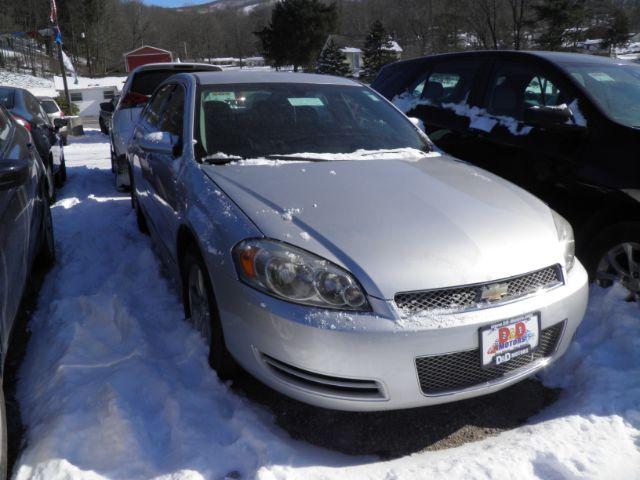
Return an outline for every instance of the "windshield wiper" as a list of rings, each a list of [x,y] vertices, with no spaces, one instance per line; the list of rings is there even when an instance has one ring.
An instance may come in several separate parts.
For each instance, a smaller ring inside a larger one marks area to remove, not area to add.
[[[268,155],[263,158],[274,160],[280,160],[299,161],[320,162],[324,162],[329,161],[329,159],[323,158],[317,158],[301,156],[287,155],[274,155]]]

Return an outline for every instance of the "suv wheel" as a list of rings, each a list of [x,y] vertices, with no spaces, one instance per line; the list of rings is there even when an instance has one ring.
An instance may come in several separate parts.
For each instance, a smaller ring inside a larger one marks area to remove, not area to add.
[[[592,243],[588,260],[589,271],[593,279],[602,287],[609,287],[616,283],[623,285],[629,292],[627,301],[640,301],[640,223],[630,222],[614,225],[605,229]]]
[[[64,157],[62,154],[60,167],[58,171],[55,175],[55,187],[58,188],[62,188],[66,182],[67,177],[66,164]]]
[[[238,374],[239,368],[226,346],[213,290],[204,260],[196,249],[192,248],[187,251],[182,262],[184,302],[185,314],[195,328],[202,336],[209,346],[209,363],[216,372],[219,378],[223,380],[234,378]]]

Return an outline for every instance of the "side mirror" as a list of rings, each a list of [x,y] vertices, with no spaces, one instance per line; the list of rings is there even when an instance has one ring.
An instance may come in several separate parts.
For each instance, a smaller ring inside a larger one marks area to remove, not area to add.
[[[139,143],[141,150],[174,156],[176,155],[180,142],[176,137],[165,131],[160,132],[152,132],[143,136]]]
[[[0,163],[0,191],[8,190],[14,188],[24,185],[27,181],[29,177],[29,162],[22,160],[2,160]]]
[[[524,113],[524,123],[536,127],[543,128],[549,130],[578,131],[586,131],[586,127],[578,125],[574,122],[574,117],[572,111],[566,104],[556,106],[534,106],[526,109]]]
[[[100,109],[106,112],[113,112],[114,110],[114,105],[110,102],[102,102],[104,103],[100,103]]]
[[[57,131],[58,131],[62,128],[68,125],[68,119],[64,118],[54,118],[53,120],[53,124],[56,130]]]

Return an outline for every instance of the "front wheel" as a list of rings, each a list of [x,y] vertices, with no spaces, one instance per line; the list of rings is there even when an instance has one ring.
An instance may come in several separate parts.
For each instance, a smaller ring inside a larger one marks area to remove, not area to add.
[[[186,253],[183,262],[184,307],[186,316],[201,335],[209,347],[209,363],[216,372],[221,380],[232,379],[238,374],[239,368],[226,346],[213,290],[205,263],[200,254],[193,249]]]
[[[66,163],[64,157],[62,157],[60,167],[58,171],[55,175],[55,184],[56,188],[62,188],[66,182],[67,178]]]
[[[606,288],[618,283],[625,287],[629,293],[627,301],[640,301],[640,222],[627,222],[611,226],[602,231],[592,242],[588,259],[589,271],[593,279],[601,286]]]
[[[135,188],[133,176],[130,168],[130,174],[129,172],[130,181],[130,187],[131,205],[135,212],[137,225],[140,232],[146,235],[150,234],[149,233],[148,225],[145,217],[140,207]]]

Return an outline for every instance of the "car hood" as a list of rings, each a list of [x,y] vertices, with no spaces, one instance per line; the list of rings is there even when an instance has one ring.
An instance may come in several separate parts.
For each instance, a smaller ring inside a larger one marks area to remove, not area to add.
[[[330,260],[352,272],[370,295],[391,300],[396,292],[448,287],[496,280],[525,273],[562,262],[562,252],[549,208],[539,200],[518,187],[485,171],[444,156],[413,160],[382,160],[278,163],[256,164],[204,165],[203,170],[245,213],[266,236],[293,244]]]

